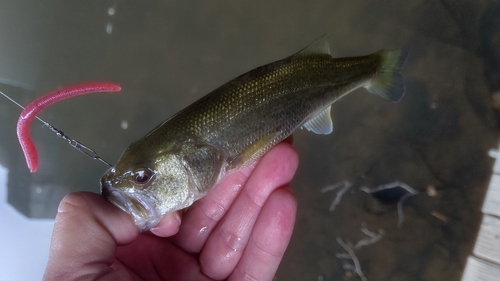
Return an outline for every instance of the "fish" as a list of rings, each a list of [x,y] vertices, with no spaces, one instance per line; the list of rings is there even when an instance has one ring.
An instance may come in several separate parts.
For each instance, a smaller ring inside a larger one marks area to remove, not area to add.
[[[156,225],[165,214],[186,208],[207,194],[227,174],[240,169],[256,161],[274,146],[288,137],[299,128],[304,128],[314,133],[325,135],[332,133],[331,105],[349,93],[362,87],[388,101],[397,102],[404,96],[405,87],[401,69],[407,55],[404,50],[380,51],[367,56],[336,58],[331,56],[327,38],[323,36],[296,53],[283,59],[256,68],[224,84],[160,124],[141,139],[131,144],[123,153],[114,167],[110,168],[101,178],[101,192],[110,202],[131,215],[140,231],[147,231]]]

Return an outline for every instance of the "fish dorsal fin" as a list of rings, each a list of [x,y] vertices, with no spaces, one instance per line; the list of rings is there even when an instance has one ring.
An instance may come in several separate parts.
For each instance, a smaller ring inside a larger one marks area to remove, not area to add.
[[[306,129],[314,133],[319,134],[325,135],[330,134],[333,130],[333,125],[330,113],[331,109],[331,106],[330,106],[324,110],[320,113],[308,121],[302,126],[306,128]]]
[[[328,43],[326,34],[311,43],[306,47],[295,54],[294,56],[306,56],[311,55],[324,54],[331,55],[329,45]]]

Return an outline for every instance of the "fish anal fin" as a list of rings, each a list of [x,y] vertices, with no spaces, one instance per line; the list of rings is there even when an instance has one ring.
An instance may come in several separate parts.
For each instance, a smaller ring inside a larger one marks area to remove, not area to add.
[[[325,135],[330,134],[333,130],[333,125],[331,117],[331,104],[330,106],[308,121],[302,126],[306,128],[306,129],[316,134],[320,134]]]
[[[303,49],[293,55],[296,56],[305,56],[322,54],[331,55],[330,50],[329,44],[327,40],[327,36],[326,34],[311,43]]]

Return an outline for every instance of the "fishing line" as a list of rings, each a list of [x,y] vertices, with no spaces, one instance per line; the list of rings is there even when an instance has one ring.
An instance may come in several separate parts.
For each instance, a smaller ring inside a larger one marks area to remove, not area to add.
[[[59,137],[68,142],[68,144],[77,150],[86,155],[92,159],[100,161],[110,167],[112,167],[112,165],[99,156],[96,152],[87,146],[80,142],[74,139],[70,138],[66,135],[60,130],[51,125],[47,122],[37,116],[34,117],[40,121],[40,122]],[[21,108],[24,109],[24,107],[13,99],[1,91],[0,90],[0,94]]]

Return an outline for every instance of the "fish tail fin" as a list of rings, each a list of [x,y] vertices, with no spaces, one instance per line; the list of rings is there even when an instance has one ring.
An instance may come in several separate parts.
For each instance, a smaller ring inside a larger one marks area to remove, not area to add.
[[[376,53],[380,56],[381,61],[380,65],[376,72],[375,76],[371,82],[366,88],[371,93],[377,95],[388,101],[397,102],[401,100],[405,92],[404,80],[400,72],[401,68],[406,60],[407,54],[404,50],[398,50],[390,51],[382,50]]]

